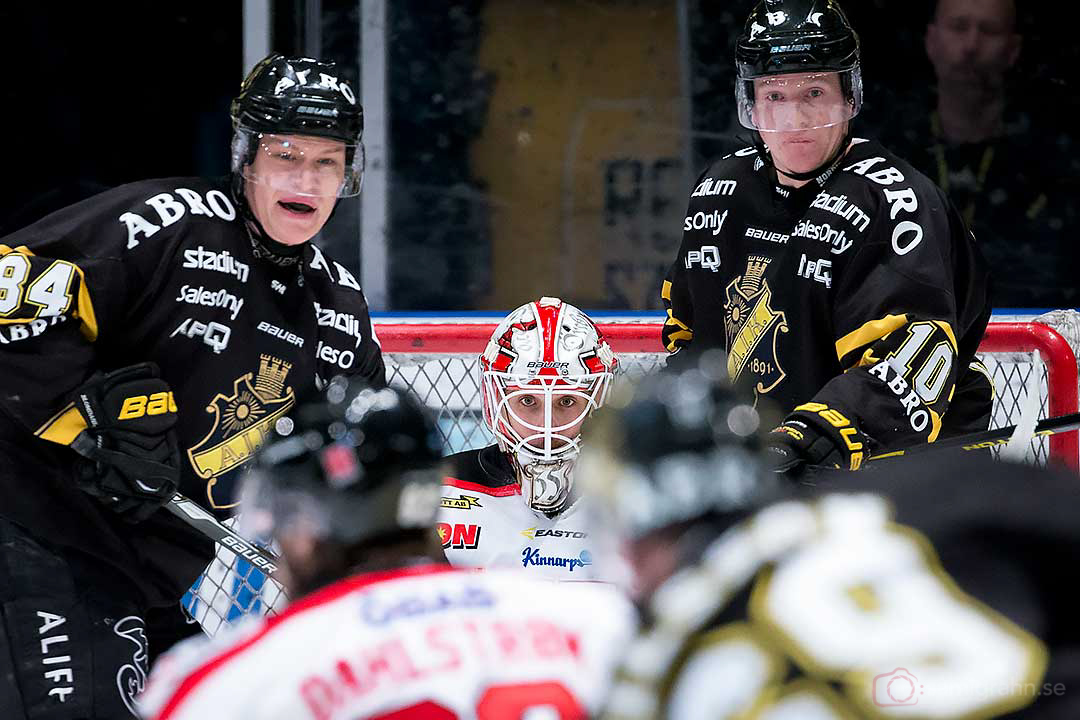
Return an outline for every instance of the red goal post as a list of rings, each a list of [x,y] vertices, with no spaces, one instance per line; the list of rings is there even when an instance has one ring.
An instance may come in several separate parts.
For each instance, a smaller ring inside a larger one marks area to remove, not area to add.
[[[439,414],[448,444],[454,444],[450,434],[456,430],[466,444],[475,446],[485,431],[462,427],[460,415],[469,415],[478,408],[479,392],[476,380],[475,356],[482,352],[497,323],[457,321],[451,322],[382,322],[375,325],[387,361],[388,377],[393,384],[411,389]],[[1068,342],[1054,329],[1038,322],[991,322],[978,352],[991,374],[995,387],[995,403],[991,427],[1008,426],[1019,422],[1023,399],[1031,388],[1041,393],[1040,419],[1078,412],[1078,377],[1076,357]],[[660,342],[660,322],[600,322],[600,327],[629,372],[658,368],[666,354]],[[1076,470],[1080,445],[1075,431],[1033,440],[1028,459],[1044,464],[1049,457]]]

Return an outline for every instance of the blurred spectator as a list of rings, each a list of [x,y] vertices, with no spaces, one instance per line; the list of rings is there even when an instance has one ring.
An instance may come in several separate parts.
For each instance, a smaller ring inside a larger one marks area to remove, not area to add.
[[[1043,129],[1036,108],[1023,102],[1010,76],[1020,57],[1024,39],[1018,30],[1016,8],[1013,0],[939,0],[926,28],[925,49],[936,78],[932,112],[895,113],[902,126],[884,143],[929,176],[951,197],[978,240],[994,274],[994,307],[1070,307],[1078,305],[1077,282],[1071,277],[1076,251],[1072,248],[1077,216],[1065,190],[1067,176],[1075,168],[1067,135]],[[1053,92],[1024,94],[1029,98],[1044,97],[1053,102]]]

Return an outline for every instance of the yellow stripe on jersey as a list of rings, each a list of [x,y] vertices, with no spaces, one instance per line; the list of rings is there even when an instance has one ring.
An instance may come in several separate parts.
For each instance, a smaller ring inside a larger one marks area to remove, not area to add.
[[[932,322],[941,328],[945,333],[949,339],[952,348],[954,353],[958,353],[958,344],[953,330],[950,324],[944,321],[937,320]]]
[[[70,266],[79,277],[79,289],[75,311],[71,314],[73,318],[81,321],[80,331],[88,341],[92,342],[97,339],[99,331],[96,315],[86,282],[84,272],[77,264],[65,261],[58,261]],[[0,257],[13,253],[23,255],[29,258],[34,256],[33,252],[25,246],[12,247],[0,243]],[[0,318],[0,324],[27,324],[35,318]],[[24,283],[19,283],[21,293]]]
[[[897,329],[907,324],[907,314],[902,315],[888,315],[883,318],[865,323],[864,325],[841,338],[835,342],[838,360],[842,363],[845,356],[853,351],[885,336]]]
[[[69,404],[47,421],[35,432],[35,436],[63,445],[70,445],[82,430],[87,428],[85,420],[73,404]]]
[[[927,408],[930,414],[932,425],[932,430],[927,439],[928,444],[936,441],[942,428],[942,420],[941,415],[928,407]]]

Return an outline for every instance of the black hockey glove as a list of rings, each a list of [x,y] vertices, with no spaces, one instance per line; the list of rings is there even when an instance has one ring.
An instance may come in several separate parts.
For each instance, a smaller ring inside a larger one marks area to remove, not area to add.
[[[70,446],[87,460],[78,465],[76,481],[80,488],[133,523],[145,520],[171,498],[178,488],[180,476],[180,455],[174,428],[177,418],[175,402],[169,386],[158,375],[158,368],[153,363],[143,363],[104,374],[98,373],[76,391],[74,403],[87,425]]]
[[[869,453],[869,441],[842,412],[820,403],[811,402],[798,406],[785,420],[767,436],[767,450],[774,459],[773,470],[798,479],[809,467],[820,467],[858,470]]]

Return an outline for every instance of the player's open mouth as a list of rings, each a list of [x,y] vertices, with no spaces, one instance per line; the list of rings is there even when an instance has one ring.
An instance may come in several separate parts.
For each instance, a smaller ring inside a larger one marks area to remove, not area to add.
[[[287,211],[293,214],[300,215],[307,215],[315,212],[316,208],[303,202],[293,201],[279,201],[278,204]]]

